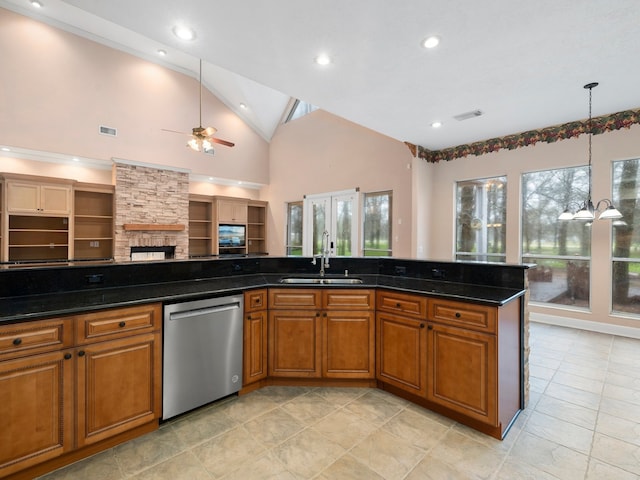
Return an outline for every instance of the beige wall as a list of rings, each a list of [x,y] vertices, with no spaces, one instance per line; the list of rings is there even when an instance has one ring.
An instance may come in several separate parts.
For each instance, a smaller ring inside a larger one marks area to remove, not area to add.
[[[191,170],[195,174],[266,184],[268,180],[268,144],[209,91],[203,90],[203,126],[216,126],[220,137],[237,144],[232,148],[219,146],[214,157],[194,152],[184,147],[189,137],[161,131],[167,129],[190,132],[199,122],[199,87],[196,79],[122,52],[96,43],[0,8],[0,144],[109,161],[113,157],[159,165],[175,166]],[[98,133],[99,124],[117,128],[118,137],[108,137]]]
[[[521,255],[520,234],[521,177],[523,172],[584,165],[588,162],[588,136],[576,138],[549,144],[539,144],[510,151],[505,150],[477,157],[473,156],[428,166],[427,171],[430,178],[421,179],[422,188],[430,188],[431,199],[437,199],[434,207],[423,214],[417,221],[426,223],[425,235],[429,238],[417,238],[416,243],[423,242],[428,245],[427,258],[450,260],[454,259],[455,237],[455,182],[459,180],[507,175],[507,262],[518,263]],[[640,329],[640,320],[610,314],[611,270],[611,221],[596,221],[592,227],[591,312],[559,307],[530,306],[532,314],[542,318],[547,315],[564,317],[578,320]],[[640,157],[640,125],[634,125],[628,130],[620,130],[592,137],[593,154],[592,159],[593,183],[592,198],[596,201],[603,198],[611,198],[611,161]]]
[[[268,250],[271,254],[284,255],[286,215],[286,202],[301,201],[305,195],[359,188],[360,192],[393,191],[393,254],[397,257],[411,257],[412,157],[408,147],[401,142],[379,134],[326,112],[319,110],[280,127],[272,140],[270,150],[270,184],[264,189],[264,198],[270,201],[270,209]]]

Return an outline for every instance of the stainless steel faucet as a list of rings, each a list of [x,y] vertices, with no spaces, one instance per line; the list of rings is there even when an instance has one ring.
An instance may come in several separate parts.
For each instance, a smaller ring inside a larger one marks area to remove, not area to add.
[[[316,258],[321,257],[320,267],[320,271],[319,273],[322,278],[325,274],[325,268],[329,268],[330,244],[330,238],[329,231],[325,230],[322,235],[321,250],[320,254],[314,256],[312,260],[312,264],[315,265],[316,263]]]

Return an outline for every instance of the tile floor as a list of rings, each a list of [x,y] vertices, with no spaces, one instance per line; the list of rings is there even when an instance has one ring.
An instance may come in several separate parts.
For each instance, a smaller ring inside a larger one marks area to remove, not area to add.
[[[361,479],[365,480],[386,479],[493,479],[498,480],[539,479],[640,479],[640,340],[532,323],[531,330],[531,401],[504,441],[498,441],[381,391],[373,389],[349,389],[269,387],[242,397],[232,397],[163,424],[158,431],[42,477],[47,480],[72,479],[110,480],[177,479],[201,480],[222,479]]]

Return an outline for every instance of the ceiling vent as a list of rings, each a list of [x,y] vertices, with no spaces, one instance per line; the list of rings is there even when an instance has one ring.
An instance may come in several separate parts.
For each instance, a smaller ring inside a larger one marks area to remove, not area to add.
[[[461,121],[481,116],[484,114],[481,110],[474,110],[472,111],[456,115],[453,118],[459,121]]]
[[[112,136],[117,136],[117,130],[116,128],[100,125],[99,128],[99,133],[103,135]]]

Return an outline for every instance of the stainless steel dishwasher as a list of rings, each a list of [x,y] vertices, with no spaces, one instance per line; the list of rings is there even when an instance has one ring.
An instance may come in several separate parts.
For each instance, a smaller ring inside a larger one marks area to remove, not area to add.
[[[167,419],[236,392],[241,388],[242,380],[243,312],[243,295],[223,297],[164,305],[163,379],[163,419]]]

